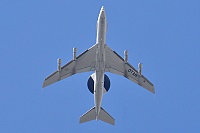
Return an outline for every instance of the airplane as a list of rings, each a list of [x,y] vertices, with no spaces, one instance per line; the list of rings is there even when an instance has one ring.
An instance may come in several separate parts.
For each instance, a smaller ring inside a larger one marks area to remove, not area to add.
[[[123,76],[128,79],[143,87],[149,91],[155,94],[154,86],[147,78],[142,75],[142,65],[140,62],[138,65],[138,71],[130,64],[128,62],[128,52],[126,49],[124,52],[124,58],[123,58],[110,48],[106,45],[106,41],[107,23],[106,14],[104,6],[102,6],[98,17],[97,24],[97,31],[96,44],[78,56],[76,56],[76,48],[73,48],[73,59],[65,65],[61,67],[61,59],[58,59],[58,65],[57,70],[50,75],[44,80],[43,84],[43,88],[49,85],[61,80],[78,73],[93,71],[94,72],[89,78],[87,84],[89,90],[94,96],[94,104],[96,105],[80,117],[80,123],[87,122],[93,120],[97,120],[95,121],[101,120],[110,124],[113,125],[115,124],[115,119],[104,110],[101,106],[103,95],[109,90],[110,86],[110,80],[104,72],[108,72]]]

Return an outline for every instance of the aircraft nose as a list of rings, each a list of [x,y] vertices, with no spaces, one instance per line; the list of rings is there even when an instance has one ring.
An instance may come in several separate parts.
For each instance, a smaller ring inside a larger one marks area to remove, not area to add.
[[[100,17],[104,19],[106,18],[105,9],[103,5],[100,12]]]
[[[101,11],[104,11],[104,6],[102,6],[101,9]]]

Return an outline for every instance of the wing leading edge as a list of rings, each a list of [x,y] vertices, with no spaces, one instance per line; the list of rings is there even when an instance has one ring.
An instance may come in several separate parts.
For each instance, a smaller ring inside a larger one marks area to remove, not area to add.
[[[62,67],[61,68],[60,70],[61,71],[57,70],[50,75],[46,78],[45,79],[43,83],[43,88],[47,86],[63,79],[73,75],[77,73],[92,71],[96,70],[95,69],[95,58],[94,58],[96,55],[96,46],[98,45],[95,45],[88,49],[77,57],[76,60],[72,60],[66,64]]]
[[[123,76],[139,85],[143,87],[149,91],[155,94],[155,91],[154,86],[147,78],[142,75],[140,75],[136,69],[130,64],[127,62],[119,55],[114,51],[112,50],[106,45],[106,54],[105,71],[108,72],[109,72]]]

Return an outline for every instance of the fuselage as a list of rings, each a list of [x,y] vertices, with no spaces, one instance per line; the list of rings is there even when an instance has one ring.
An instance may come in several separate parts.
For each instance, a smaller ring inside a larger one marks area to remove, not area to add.
[[[100,11],[100,13],[98,17],[97,26],[97,34],[96,43],[97,47],[96,52],[96,61],[95,72],[94,89],[94,97],[96,113],[96,120],[98,120],[98,118],[100,110],[103,94],[104,88],[104,79],[105,61],[105,46],[106,38],[107,24],[105,10],[103,6]]]

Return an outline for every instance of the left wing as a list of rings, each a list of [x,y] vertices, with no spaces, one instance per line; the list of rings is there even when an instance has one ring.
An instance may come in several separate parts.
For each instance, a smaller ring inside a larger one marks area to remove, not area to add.
[[[106,54],[105,71],[108,72],[109,72],[123,76],[139,85],[143,87],[149,91],[155,94],[155,92],[154,85],[146,78],[142,75],[140,75],[136,69],[131,65],[127,62],[125,62],[123,58],[114,51],[112,50],[106,45],[105,50],[106,48]]]
[[[95,67],[95,62],[96,50],[97,45],[95,45],[93,46],[81,54],[75,59],[77,60],[72,60],[62,67],[60,71],[57,70],[46,78],[45,79],[43,83],[43,88],[58,81],[73,75],[74,74],[83,72],[94,71]]]

